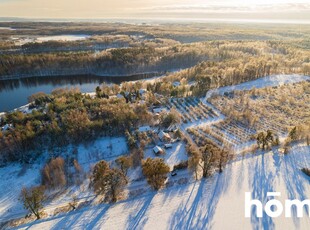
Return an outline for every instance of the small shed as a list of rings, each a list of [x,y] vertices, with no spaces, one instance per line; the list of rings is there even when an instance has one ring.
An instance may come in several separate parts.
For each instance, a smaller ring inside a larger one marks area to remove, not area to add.
[[[172,144],[166,144],[163,146],[167,149],[172,148]]]
[[[151,127],[149,126],[142,126],[140,127],[139,128],[139,132],[146,132],[151,131]]]
[[[164,152],[162,148],[158,146],[155,146],[153,149],[153,152],[157,155],[165,153]]]
[[[159,113],[160,113],[164,111],[166,111],[166,109],[161,107],[155,107],[157,108],[153,108],[153,113],[156,113],[154,114]]]

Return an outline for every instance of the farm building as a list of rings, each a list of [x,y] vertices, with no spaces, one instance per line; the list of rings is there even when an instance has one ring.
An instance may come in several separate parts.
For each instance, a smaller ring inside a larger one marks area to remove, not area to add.
[[[158,137],[159,137],[161,141],[167,141],[171,140],[171,138],[169,134],[164,132],[165,131],[160,131],[158,135]]]

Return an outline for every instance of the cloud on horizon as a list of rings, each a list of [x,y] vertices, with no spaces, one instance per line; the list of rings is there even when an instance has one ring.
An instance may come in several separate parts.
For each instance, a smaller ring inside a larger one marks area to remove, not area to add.
[[[102,18],[151,18],[155,19],[168,18],[190,19],[201,18],[227,18],[270,19],[281,19],[310,20],[310,4],[309,0],[219,0],[103,0],[71,0],[0,0],[0,17],[50,18],[87,18],[91,19]]]
[[[158,6],[156,7],[142,8],[138,10],[144,11],[169,12],[173,12],[178,11],[176,12],[200,11],[216,13],[231,12],[229,13],[238,12],[279,12],[310,11],[310,3],[284,3],[282,4],[267,4],[253,5],[251,6],[246,4],[244,5],[213,4],[191,5],[180,5]]]

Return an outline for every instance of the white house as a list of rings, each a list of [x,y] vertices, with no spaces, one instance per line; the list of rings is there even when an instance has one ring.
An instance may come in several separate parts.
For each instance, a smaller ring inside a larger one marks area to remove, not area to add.
[[[159,113],[160,113],[164,111],[168,111],[164,108],[162,107],[156,107],[158,108],[153,108],[153,113],[156,113],[154,114]]]

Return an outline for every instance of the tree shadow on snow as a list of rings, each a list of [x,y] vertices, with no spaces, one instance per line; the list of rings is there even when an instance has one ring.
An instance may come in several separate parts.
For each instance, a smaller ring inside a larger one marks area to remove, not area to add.
[[[264,153],[253,160],[254,165],[250,164],[248,169],[249,173],[249,187],[252,188],[251,195],[252,195],[252,199],[256,199],[262,202],[262,204],[266,204],[269,200],[274,198],[270,197],[267,197],[267,192],[275,192],[274,187],[275,181],[279,172],[278,168],[280,167],[281,163],[280,158],[276,156],[273,159],[273,166],[275,166],[274,171],[269,166],[268,168],[270,159],[268,156],[269,153]],[[261,218],[257,217],[257,211],[256,206],[252,206],[251,213],[251,222],[253,229],[275,229],[275,225],[272,218],[267,215],[263,211],[263,217]],[[267,154],[267,157],[264,156]]]
[[[131,213],[128,217],[128,219],[126,229],[143,229],[143,227],[148,219],[146,213],[156,193],[152,193],[138,200],[141,202],[141,207],[139,211],[133,215]]]
[[[288,155],[284,155],[283,158],[284,163],[283,172],[282,176],[285,183],[288,199],[291,200],[297,199],[301,201],[307,199],[305,192],[305,186],[309,186],[309,179],[305,174],[301,172],[301,168],[306,167],[307,162],[310,162],[309,155],[300,155],[301,153],[289,153]],[[300,218],[297,217],[297,209],[294,205],[291,210],[293,220],[296,227],[299,228],[300,222]],[[306,213],[309,217],[309,210],[305,204],[304,209],[304,217]]]
[[[75,228],[86,229],[91,229],[98,228],[100,227],[96,226],[104,216],[104,215],[107,211],[109,209],[110,205],[102,205],[104,206],[95,207],[94,206],[93,211],[89,212],[89,209],[88,209],[74,213],[75,211],[71,212],[69,218],[66,216],[60,221],[51,228],[56,230],[61,229],[71,229]]]
[[[217,205],[222,194],[224,194],[229,186],[231,181],[231,164],[226,167],[223,173],[219,174],[217,173],[213,176],[209,178],[198,181],[193,185],[193,189],[189,195],[188,199],[185,203],[180,205],[176,212],[172,216],[170,223],[171,229],[208,229],[212,228],[213,223],[213,219],[216,209]]]

